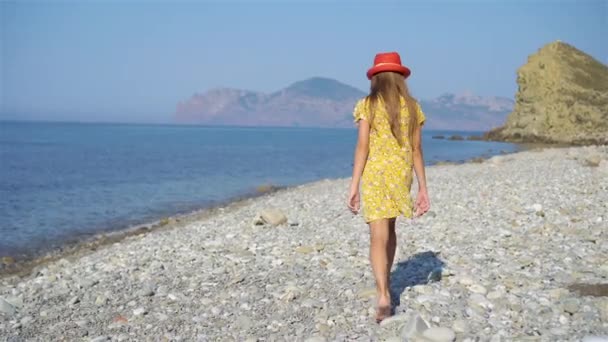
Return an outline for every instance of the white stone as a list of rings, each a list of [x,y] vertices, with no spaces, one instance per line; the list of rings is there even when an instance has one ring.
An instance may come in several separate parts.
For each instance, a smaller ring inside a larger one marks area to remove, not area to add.
[[[504,295],[502,291],[492,291],[488,293],[486,297],[491,300],[495,300],[503,297],[503,295]]]
[[[399,323],[407,321],[408,317],[406,314],[399,314],[388,317],[380,322],[380,326],[387,326],[392,324]]]
[[[104,296],[101,295],[97,297],[95,301],[95,305],[100,306],[102,306],[106,304],[107,302],[107,298]]]
[[[501,335],[497,334],[493,335],[492,338],[488,341],[491,342],[502,342],[502,338]]]
[[[281,225],[287,222],[287,218],[283,212],[279,209],[275,208],[265,208],[255,217],[253,222],[254,226],[259,225],[263,225],[267,224],[273,226]]]
[[[145,308],[141,307],[137,308],[138,309],[133,310],[133,315],[135,316],[139,316],[143,315],[147,313],[147,310]]]
[[[433,327],[424,331],[422,335],[425,338],[433,342],[450,342],[454,341],[456,337],[454,331],[448,328],[444,327]]]
[[[487,293],[487,289],[483,286],[478,284],[473,284],[468,288],[470,292],[477,293],[483,295],[484,295]]]
[[[24,326],[32,322],[35,319],[31,316],[26,316],[21,319],[20,323]]]
[[[472,285],[476,282],[470,276],[464,275],[459,277],[459,282],[461,285],[468,286]]]
[[[305,342],[325,342],[327,341],[326,338],[325,338],[321,336],[314,336],[306,339]]]
[[[608,336],[592,336],[591,335],[583,337],[582,342],[608,342]]]
[[[7,301],[4,298],[0,297],[0,313],[3,313],[8,315],[12,315],[16,313],[16,310],[14,306],[12,305]]]
[[[103,342],[108,341],[108,337],[106,336],[100,336],[93,338],[88,341],[90,342]]]
[[[10,296],[6,296],[4,299],[14,307],[17,308],[19,308],[23,307],[23,302],[22,298],[17,296],[9,295]]]
[[[480,307],[486,309],[490,306],[488,301],[483,295],[473,293],[469,298],[469,303],[471,306],[475,306]]]
[[[402,329],[401,337],[405,339],[410,339],[415,337],[421,334],[429,328],[429,324],[417,313],[411,313],[406,323]]]
[[[388,338],[382,341],[386,342],[403,342],[402,339],[396,336],[393,336]]]
[[[468,325],[466,321],[461,319],[457,320],[455,320],[452,325],[452,329],[457,333],[464,333],[468,331]]]
[[[531,206],[532,210],[536,211],[534,212],[538,212],[542,211],[543,207],[541,204],[537,203],[536,203]]]

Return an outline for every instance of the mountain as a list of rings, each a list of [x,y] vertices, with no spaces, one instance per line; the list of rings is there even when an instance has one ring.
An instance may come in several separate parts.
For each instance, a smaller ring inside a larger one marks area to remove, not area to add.
[[[202,94],[196,94],[189,99],[178,104],[175,117],[177,122],[216,125],[267,126],[343,127],[352,125],[352,111],[356,100],[364,96],[363,92],[355,88],[331,79],[317,77],[294,83],[286,88],[270,94],[230,89],[214,89]]]
[[[356,88],[328,78],[317,77],[293,83],[284,89],[270,94],[243,90],[221,88],[213,89],[201,94],[195,94],[190,98],[177,104],[175,120],[180,123],[187,123],[213,125],[329,127],[353,127],[352,111],[357,100],[367,95],[366,93]],[[427,116],[426,127],[432,129],[472,130],[486,130],[501,124],[512,109],[513,101],[507,98],[495,97],[481,97],[466,93],[461,95],[445,94],[433,100],[421,101],[421,105]]]
[[[608,67],[587,54],[566,43],[556,41],[543,47],[529,57],[526,63],[518,69],[517,76],[518,89],[514,111],[508,116],[505,125],[487,133],[486,137],[491,140],[502,140],[520,142],[535,142],[581,144],[608,144]]]
[[[496,127],[504,122],[507,115],[513,108],[513,100],[503,97],[489,96],[485,97],[473,95],[469,93],[465,93],[460,95],[450,94],[444,94],[432,100],[424,100],[420,101],[421,106],[427,117],[428,123],[428,128],[434,129],[457,130],[476,130],[481,131]]]

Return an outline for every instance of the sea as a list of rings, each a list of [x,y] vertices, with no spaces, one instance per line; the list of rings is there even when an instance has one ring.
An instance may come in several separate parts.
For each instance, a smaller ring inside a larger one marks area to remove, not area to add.
[[[214,127],[179,125],[33,122],[5,122],[0,122],[0,256],[19,258],[31,257],[104,232],[120,230],[169,216],[224,204],[235,199],[254,195],[258,187],[268,185],[283,187],[293,186],[321,179],[347,177],[351,174],[357,131],[353,129]],[[519,149],[517,145],[495,142],[432,139],[437,135],[477,135],[482,132],[434,131],[423,132],[424,156],[428,165],[443,161],[463,162],[475,157],[488,157],[496,154],[513,152]]]

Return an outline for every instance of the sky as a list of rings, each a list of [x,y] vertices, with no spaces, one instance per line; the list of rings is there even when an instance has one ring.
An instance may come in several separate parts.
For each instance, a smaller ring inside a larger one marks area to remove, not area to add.
[[[316,76],[329,77],[364,90],[370,86],[365,74],[377,52],[397,51],[413,73],[407,81],[414,96],[421,99],[429,99],[447,92],[456,93],[471,92],[478,95],[513,97],[516,91],[516,69],[525,63],[528,56],[546,44],[558,39],[571,44],[608,64],[608,0],[528,0],[494,1],[490,0],[396,1],[179,1],[88,1],[14,1],[0,0],[0,106],[0,119],[135,122],[170,122],[178,102],[215,87],[229,87],[265,92],[276,91],[294,82]]]

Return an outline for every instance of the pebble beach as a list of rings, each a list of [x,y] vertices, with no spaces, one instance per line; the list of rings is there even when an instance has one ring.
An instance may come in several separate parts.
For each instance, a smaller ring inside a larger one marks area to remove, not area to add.
[[[362,217],[351,215],[345,205],[349,179],[323,180],[283,190],[216,209],[213,213],[180,225],[131,236],[85,253],[70,255],[36,266],[25,274],[0,277],[0,341],[330,341],[595,341],[608,333],[608,146],[538,148],[470,163],[426,167],[432,211],[415,220],[399,219],[397,225],[398,248],[391,276],[391,288],[396,314],[380,324],[375,324],[375,287],[368,258],[369,234]]]

